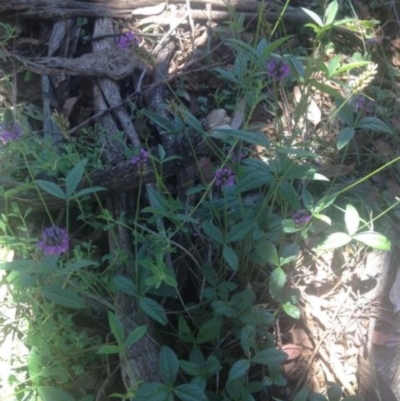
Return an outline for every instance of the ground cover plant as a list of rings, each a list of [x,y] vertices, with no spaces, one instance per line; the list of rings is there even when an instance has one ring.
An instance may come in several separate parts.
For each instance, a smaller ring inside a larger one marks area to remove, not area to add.
[[[1,26],[0,227],[3,258],[1,327],[9,356],[7,372],[1,379],[2,399],[82,401],[120,399],[142,401],[343,400],[396,399],[396,380],[389,384],[374,367],[371,347],[398,344],[396,333],[376,330],[367,314],[380,279],[364,266],[373,249],[389,252],[398,229],[398,110],[395,56],[383,51],[383,23],[373,17],[390,4],[355,11],[352,3],[334,1],[319,7],[272,6],[261,2],[216,2],[207,12],[196,3],[145,7],[80,3],[74,5],[9,1],[0,6],[0,13],[8,18]],[[9,345],[11,337],[20,348]]]

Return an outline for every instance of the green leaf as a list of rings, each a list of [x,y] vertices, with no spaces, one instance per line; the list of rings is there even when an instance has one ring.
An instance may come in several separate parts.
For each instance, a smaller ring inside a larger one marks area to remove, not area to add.
[[[372,248],[381,250],[390,251],[391,249],[391,244],[390,240],[382,234],[375,232],[371,231],[367,231],[365,232],[361,232],[356,235],[352,238],[359,241]]]
[[[152,186],[147,187],[147,192],[149,199],[150,204],[152,208],[155,208],[164,215],[167,216],[169,213],[169,208],[168,203],[164,196],[157,190]]]
[[[392,134],[393,130],[389,126],[379,119],[375,117],[364,117],[356,123],[355,128],[360,129],[368,130],[380,133],[385,133]]]
[[[138,390],[135,394],[134,401],[168,401],[171,391],[168,386],[161,383],[146,383],[141,385]]]
[[[345,233],[341,232],[330,234],[324,242],[316,247],[317,250],[322,250],[333,249],[338,248],[347,244],[352,240],[352,237]]]
[[[216,242],[221,245],[224,244],[224,237],[220,229],[217,227],[212,223],[208,221],[204,221],[202,224],[202,228],[205,234],[212,240]]]
[[[138,293],[136,284],[129,278],[125,276],[120,275],[116,275],[113,279],[112,281],[118,291],[120,291],[126,294],[131,296],[138,297]]]
[[[223,368],[218,359],[214,355],[210,355],[205,364],[203,372],[203,375],[207,377],[211,377],[215,375],[215,374],[223,369]]]
[[[105,344],[107,345],[102,345],[97,352],[97,354],[101,354],[105,355],[112,354],[119,354],[122,350],[123,349],[119,346],[110,344]]]
[[[328,382],[327,394],[329,401],[340,401],[342,397],[342,390],[341,386],[334,382]]]
[[[303,389],[297,392],[293,398],[293,400],[291,401],[307,401],[309,393],[309,391],[305,388],[303,388]]]
[[[76,199],[81,198],[85,196],[93,193],[107,190],[107,189],[103,187],[95,186],[97,187],[85,188],[79,191],[69,199]]]
[[[275,300],[279,302],[282,300],[282,296],[283,292],[286,282],[286,275],[282,268],[278,267],[276,268],[275,268],[271,274],[269,282],[269,289],[272,296]]]
[[[78,309],[84,308],[86,306],[84,300],[78,295],[76,293],[57,285],[47,286],[42,289],[42,293],[44,297],[58,305],[71,308]]]
[[[212,136],[222,140],[227,140],[231,143],[231,137],[242,140],[245,142],[255,145],[259,145],[267,149],[270,147],[270,143],[266,134],[259,132],[249,132],[241,130],[227,129],[215,129]]]
[[[229,372],[228,380],[232,380],[240,378],[246,375],[250,367],[250,361],[248,360],[237,360],[232,366]]]
[[[359,224],[360,220],[358,212],[355,207],[350,204],[346,205],[345,215],[344,217],[347,231],[350,236],[351,236],[355,235],[359,227]]]
[[[38,186],[51,195],[58,198],[65,200],[67,200],[67,196],[64,192],[59,186],[52,182],[43,180],[35,180],[35,182]]]
[[[198,376],[202,374],[202,368],[198,365],[196,363],[184,360],[180,360],[179,363],[179,365],[182,371],[187,374],[191,376]]]
[[[337,0],[333,0],[328,6],[325,12],[324,19],[324,25],[329,25],[333,23],[336,17],[338,10],[339,5],[338,4]]]
[[[146,334],[148,326],[146,325],[139,325],[141,326],[136,327],[128,336],[125,341],[125,348],[129,348],[130,347],[137,342]]]
[[[226,242],[233,242],[242,241],[255,227],[255,222],[249,219],[241,222],[233,226],[228,234]]]
[[[159,368],[160,374],[164,383],[171,387],[173,386],[177,378],[178,373],[179,369],[179,362],[177,357],[174,351],[170,348],[166,346],[163,346],[160,352],[159,359]]]
[[[220,317],[215,317],[209,320],[201,326],[197,335],[196,342],[198,344],[200,344],[215,341],[221,334],[222,325],[222,321]]]
[[[310,10],[306,9],[302,7],[300,9],[304,11],[315,23],[321,27],[323,26],[323,23],[320,17],[314,12]]]
[[[87,161],[88,160],[82,160],[74,166],[74,167],[67,175],[65,181],[66,196],[69,199],[76,189],[81,181],[83,176],[84,171],[84,167]]]
[[[59,388],[55,387],[47,386],[49,387],[41,386],[37,388],[37,389],[39,396],[40,397],[42,401],[75,401],[75,400],[70,394]]]
[[[122,323],[118,317],[113,313],[109,311],[108,314],[108,319],[111,331],[120,347],[124,344],[125,340],[124,328]]]
[[[295,319],[300,319],[301,315],[300,311],[297,305],[295,305],[289,302],[285,302],[287,303],[282,304],[282,307],[285,312],[286,313],[290,316]]]
[[[83,260],[85,259],[77,261],[76,262],[68,263],[62,271],[63,274],[74,272],[79,270],[83,268],[92,267],[98,267],[100,266],[98,262],[91,260]]]
[[[339,150],[343,148],[347,145],[348,145],[350,141],[354,138],[355,130],[355,129],[351,127],[347,127],[340,131],[337,142],[337,149]]]
[[[184,401],[208,401],[208,399],[205,394],[203,390],[202,390],[197,386],[193,384],[181,384],[173,389],[174,394],[181,400]]]
[[[285,245],[281,251],[279,261],[279,266],[283,266],[284,265],[292,262],[296,260],[300,252],[300,248],[298,244],[293,243],[289,243]]]
[[[326,397],[321,394],[317,393],[311,393],[308,398],[308,401],[328,401]]]
[[[143,311],[154,320],[163,325],[167,325],[167,317],[165,312],[162,306],[152,299],[147,297],[144,297],[140,298],[140,306]]]
[[[290,205],[292,209],[296,210],[301,209],[301,206],[299,200],[299,196],[297,192],[293,187],[292,185],[287,182],[282,182],[282,181],[277,184],[276,189],[281,197],[285,201]]]
[[[264,365],[277,365],[283,363],[287,358],[287,354],[284,352],[280,350],[274,348],[270,348],[257,352],[256,355],[252,358],[252,362]]]
[[[334,72],[334,75],[331,75],[331,77],[339,75],[345,72],[347,72],[353,69],[362,67],[363,66],[370,64],[370,62],[368,61],[356,61],[358,62],[353,62],[345,65],[341,67]]]
[[[223,257],[225,261],[234,272],[237,272],[239,267],[239,260],[237,255],[235,251],[230,247],[226,245],[224,245],[223,250]]]
[[[211,303],[213,308],[216,315],[223,316],[232,317],[235,315],[235,311],[232,307],[229,302],[224,301],[220,300],[216,300]]]

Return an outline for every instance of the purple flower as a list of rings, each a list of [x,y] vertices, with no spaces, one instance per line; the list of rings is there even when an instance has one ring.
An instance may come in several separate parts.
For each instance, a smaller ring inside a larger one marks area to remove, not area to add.
[[[225,168],[220,169],[215,172],[215,185],[218,187],[225,187],[223,186],[229,187],[234,185],[235,176],[233,170],[228,167],[223,167]]]
[[[123,33],[119,38],[118,42],[118,46],[122,49],[126,49],[130,48],[133,43],[134,46],[138,46],[140,42],[139,38],[137,36],[134,32],[130,31]]]
[[[141,148],[138,155],[137,156],[133,156],[130,160],[131,163],[136,166],[140,169],[146,167],[149,157],[149,151],[145,149]]]
[[[292,215],[292,217],[296,225],[297,226],[301,226],[306,224],[311,220],[311,216],[310,215],[306,210],[302,209],[301,210],[295,211]]]
[[[18,141],[20,138],[22,134],[22,129],[20,125],[15,121],[11,121],[13,122],[3,122],[0,126],[0,141],[2,141],[4,145],[5,144],[12,141]]]
[[[69,247],[69,242],[67,233],[66,229],[63,229],[56,226],[52,226],[44,229],[42,233],[41,240],[37,244],[38,248],[40,248],[44,255],[59,255],[67,251]]]
[[[290,66],[285,61],[281,60],[273,59],[267,64],[267,74],[272,77],[273,81],[280,81],[284,79],[290,75]]]
[[[353,109],[355,113],[359,113],[362,112],[366,114],[368,114],[372,113],[373,109],[373,102],[362,95],[357,95],[350,100],[350,105]]]

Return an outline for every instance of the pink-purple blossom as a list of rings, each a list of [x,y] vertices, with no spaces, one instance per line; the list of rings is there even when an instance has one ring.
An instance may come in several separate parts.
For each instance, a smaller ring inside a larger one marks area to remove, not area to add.
[[[9,143],[7,142],[17,141],[19,140],[22,134],[22,129],[19,123],[15,121],[11,121],[13,122],[4,122],[0,124],[0,141],[4,144]]]
[[[138,46],[140,42],[140,41],[139,37],[132,31],[128,31],[121,34],[118,40],[118,47],[122,49],[129,49],[132,45],[134,46]]]
[[[38,248],[40,248],[44,255],[59,255],[67,251],[69,247],[69,242],[68,235],[66,229],[55,226],[47,227],[42,231],[41,240],[37,244]]]
[[[295,211],[292,215],[292,217],[296,225],[297,226],[301,226],[307,224],[311,219],[311,215],[306,210],[302,209]]]
[[[372,101],[362,95],[357,95],[350,100],[350,104],[353,109],[355,113],[360,113],[371,114],[373,110],[374,105]]]
[[[283,80],[289,76],[291,71],[290,68],[289,64],[282,60],[274,59],[273,59],[267,63],[267,74],[275,81],[279,81]]]
[[[145,149],[141,148],[138,155],[137,156],[133,156],[130,160],[131,163],[136,166],[140,169],[145,168],[149,159],[149,151]]]
[[[215,185],[218,187],[229,187],[234,185],[235,177],[233,170],[228,167],[223,167],[225,168],[220,169],[215,172]]]

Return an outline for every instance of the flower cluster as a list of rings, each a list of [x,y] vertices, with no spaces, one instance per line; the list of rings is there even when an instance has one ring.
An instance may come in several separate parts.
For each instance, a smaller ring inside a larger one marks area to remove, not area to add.
[[[297,226],[301,226],[306,224],[311,220],[311,216],[310,215],[306,210],[302,209],[301,210],[295,211],[292,215],[292,217],[296,225]]]
[[[22,129],[20,125],[20,124],[15,121],[11,121],[13,122],[3,122],[0,126],[0,141],[4,144],[9,143],[7,142],[17,141],[19,140],[22,134]]]
[[[283,80],[289,76],[291,71],[290,68],[289,64],[282,60],[274,59],[267,64],[267,74],[275,81],[279,81]]]
[[[37,245],[42,251],[44,255],[59,255],[67,251],[69,247],[69,242],[67,233],[66,229],[61,228],[56,226],[52,226],[44,229],[41,236],[41,241],[38,242]]]
[[[140,40],[137,35],[133,32],[131,30],[120,35],[119,39],[118,40],[118,47],[122,49],[128,49],[132,46],[130,45],[138,46],[140,42]]]
[[[225,168],[220,169],[215,172],[215,185],[220,188],[225,187],[230,187],[234,185],[235,177],[233,170],[228,167],[223,167]]]
[[[130,160],[130,162],[140,170],[145,168],[149,159],[149,151],[145,149],[141,148],[138,155],[137,156],[133,156]]]

